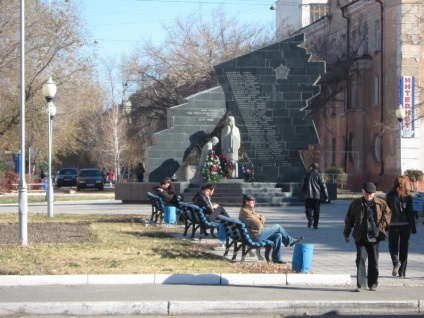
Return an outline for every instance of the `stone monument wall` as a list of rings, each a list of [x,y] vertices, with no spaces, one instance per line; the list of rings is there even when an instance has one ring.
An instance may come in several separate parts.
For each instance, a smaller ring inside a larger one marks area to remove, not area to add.
[[[149,147],[146,167],[148,182],[158,182],[166,177],[171,177],[176,173],[183,163],[186,157],[205,134],[213,131],[213,130],[225,113],[226,109],[224,95],[221,87],[216,87],[199,93],[186,98],[187,103],[170,108],[168,112],[168,129],[155,133],[153,137],[153,146]],[[180,179],[179,181],[189,181]]]
[[[228,109],[235,118],[236,125],[240,130],[242,144],[255,167],[255,181],[295,182],[300,180],[306,171],[298,151],[308,149],[308,144],[315,144],[319,142],[313,121],[304,119],[305,113],[303,109],[307,104],[308,100],[320,92],[319,87],[314,84],[325,70],[325,62],[309,62],[310,55],[300,46],[304,39],[302,34],[239,57],[216,66],[215,70],[224,92]]]

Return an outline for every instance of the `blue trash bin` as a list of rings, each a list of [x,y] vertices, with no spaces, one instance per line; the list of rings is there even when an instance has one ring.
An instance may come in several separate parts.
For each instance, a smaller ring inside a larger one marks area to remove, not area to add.
[[[292,264],[292,270],[297,272],[308,273],[311,267],[313,256],[313,246],[308,244],[296,244],[295,247],[293,255]]]
[[[176,207],[170,206],[165,206],[164,209],[164,220],[165,224],[175,224],[176,222]]]
[[[225,228],[223,223],[219,223],[218,233],[218,237],[221,242],[222,242],[226,241],[226,237]]]

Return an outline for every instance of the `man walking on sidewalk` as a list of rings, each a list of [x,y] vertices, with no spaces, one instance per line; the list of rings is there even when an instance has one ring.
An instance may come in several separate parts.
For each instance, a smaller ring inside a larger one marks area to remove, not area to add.
[[[368,182],[363,185],[362,193],[363,197],[353,200],[349,207],[345,220],[345,226],[343,234],[345,243],[349,243],[349,236],[353,228],[352,236],[355,241],[357,252],[356,260],[357,272],[357,287],[356,291],[366,290],[367,286],[373,291],[377,290],[379,271],[378,267],[379,253],[379,242],[386,239],[385,230],[390,222],[391,216],[391,211],[386,202],[378,197],[375,197],[376,187],[373,183]],[[368,257],[368,278],[365,264]]]
[[[320,213],[321,193],[324,195],[326,203],[328,200],[328,193],[324,178],[321,175],[318,171],[318,163],[312,163],[309,168],[311,170],[305,174],[303,181],[303,190],[305,202],[305,212],[308,223],[307,222],[308,229],[313,225],[314,229],[318,229],[319,217]]]

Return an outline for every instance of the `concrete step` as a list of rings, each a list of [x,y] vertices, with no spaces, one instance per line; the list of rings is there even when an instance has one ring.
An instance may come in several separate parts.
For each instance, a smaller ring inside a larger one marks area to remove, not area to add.
[[[220,204],[224,206],[241,206],[243,198],[243,194],[250,194],[255,196],[257,206],[275,206],[298,205],[303,204],[303,200],[293,191],[286,191],[301,186],[297,184],[258,183],[247,183],[240,179],[230,179],[223,182],[213,183],[215,189],[212,201]],[[204,183],[192,183],[184,190],[184,201],[191,202],[196,193],[199,192]]]

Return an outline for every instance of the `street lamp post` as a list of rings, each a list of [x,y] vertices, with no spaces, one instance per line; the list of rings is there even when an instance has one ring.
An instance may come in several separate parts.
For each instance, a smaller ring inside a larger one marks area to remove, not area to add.
[[[52,145],[52,120],[56,113],[56,108],[52,101],[56,93],[56,86],[51,77],[47,81],[43,86],[43,95],[47,101],[48,113],[48,173],[47,195],[48,205],[48,217],[51,218],[53,217],[53,188],[51,175],[52,173],[51,155]]]
[[[19,239],[22,246],[26,246],[28,244],[27,229],[27,211],[28,207],[27,194],[27,186],[25,178],[25,1],[21,0],[20,3],[20,107],[20,132],[21,154],[21,159],[19,173]]]
[[[399,153],[401,157],[402,151],[402,123],[405,117],[405,111],[402,105],[399,105],[395,112],[395,115],[399,122],[399,137],[400,149]],[[400,164],[401,168],[400,167],[402,173],[402,164]],[[401,163],[402,162],[402,158],[400,158]]]

